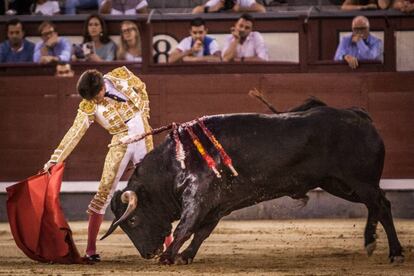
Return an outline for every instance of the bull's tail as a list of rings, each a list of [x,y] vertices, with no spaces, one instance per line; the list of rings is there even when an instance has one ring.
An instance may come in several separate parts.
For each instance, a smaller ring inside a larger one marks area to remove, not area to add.
[[[373,122],[372,118],[370,116],[367,111],[363,108],[359,107],[350,107],[352,108],[348,108],[348,110],[352,111],[358,115],[358,116],[362,118],[371,121],[369,122]]]
[[[309,98],[302,104],[296,107],[292,108],[287,111],[283,112],[277,111],[273,105],[265,98],[262,92],[255,88],[255,89],[249,91],[249,96],[256,98],[266,105],[269,109],[271,111],[275,114],[278,114],[288,112],[296,112],[305,111],[313,108],[322,106],[326,106],[326,103],[316,97],[312,96]]]

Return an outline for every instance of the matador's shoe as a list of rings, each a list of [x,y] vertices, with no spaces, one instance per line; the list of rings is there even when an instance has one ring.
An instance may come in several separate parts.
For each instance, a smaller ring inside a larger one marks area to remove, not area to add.
[[[101,261],[100,256],[99,254],[95,254],[91,255],[90,256],[86,254],[83,258],[85,261],[92,263],[96,263]]]

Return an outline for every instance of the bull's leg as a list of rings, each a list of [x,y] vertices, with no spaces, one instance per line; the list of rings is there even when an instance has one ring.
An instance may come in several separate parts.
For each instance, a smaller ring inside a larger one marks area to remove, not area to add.
[[[397,235],[393,221],[391,210],[391,205],[389,201],[385,197],[384,192],[380,191],[381,195],[380,196],[381,211],[380,216],[380,221],[384,228],[387,235],[389,246],[390,251],[389,256],[391,262],[404,262],[403,249],[398,239]]]
[[[401,245],[398,239],[393,220],[391,212],[391,207],[390,203],[386,198],[383,192],[379,187],[375,187],[369,186],[370,187],[357,192],[361,199],[366,205],[369,210],[377,210],[378,218],[384,228],[385,232],[386,232],[389,246],[389,257],[391,262],[403,262],[404,258],[403,253],[402,255],[403,250]],[[375,215],[371,221],[376,221]],[[359,187],[365,187],[368,185],[361,185]],[[376,224],[371,227],[375,228]]]
[[[188,218],[184,217],[180,221],[175,230],[173,236],[174,236],[174,240],[166,250],[160,257],[160,263],[165,264],[173,264],[176,256],[183,244],[190,238],[193,233],[193,228],[195,225],[195,223],[189,221]]]
[[[211,233],[217,225],[219,221],[219,219],[210,221],[207,222],[200,226],[200,227],[195,233],[190,245],[181,253],[176,256],[175,263],[178,264],[187,264],[192,263],[192,262],[202,243]]]
[[[207,206],[201,206],[202,200],[200,199],[193,199],[186,203],[179,223],[176,228],[174,232],[174,240],[167,249],[160,257],[160,262],[164,264],[173,264],[176,256],[182,246],[191,236],[198,229],[200,224],[204,219],[208,210]]]
[[[367,252],[368,256],[372,255],[376,248],[376,236],[377,238],[376,232],[378,221],[378,208],[368,208],[368,216],[365,229],[364,236],[364,245]],[[327,184],[322,186],[323,189],[332,194],[336,196],[352,202],[363,203],[362,201],[355,192],[351,191],[349,187],[344,187],[341,189],[340,185],[346,185],[339,181],[334,181],[334,183]]]
[[[364,234],[365,246],[368,256],[372,255],[376,248],[376,239],[377,237],[376,232],[378,221],[378,211],[374,209],[369,209],[368,207],[368,217],[366,225]]]

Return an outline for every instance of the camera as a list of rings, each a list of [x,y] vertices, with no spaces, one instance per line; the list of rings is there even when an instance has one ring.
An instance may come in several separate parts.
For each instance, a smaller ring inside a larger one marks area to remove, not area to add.
[[[77,44],[73,44],[73,53],[78,60],[84,60],[88,57],[87,56],[95,52],[94,45],[92,42],[85,42],[87,43]]]
[[[236,4],[236,0],[225,0],[223,10],[229,10],[233,9],[234,5]]]

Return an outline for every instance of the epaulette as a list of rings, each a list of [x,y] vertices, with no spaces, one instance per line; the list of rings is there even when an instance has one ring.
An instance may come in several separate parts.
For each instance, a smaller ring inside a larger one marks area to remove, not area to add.
[[[84,99],[80,102],[79,107],[79,109],[88,115],[94,115],[96,110],[96,104],[92,101]]]
[[[130,73],[128,69],[124,66],[113,69],[110,73],[105,74],[116,78],[127,80],[130,78]]]

